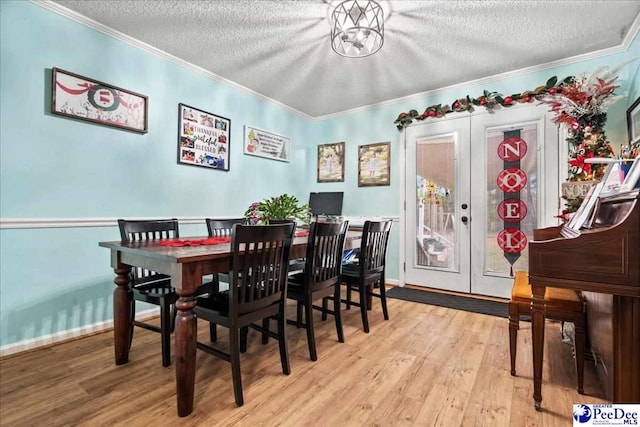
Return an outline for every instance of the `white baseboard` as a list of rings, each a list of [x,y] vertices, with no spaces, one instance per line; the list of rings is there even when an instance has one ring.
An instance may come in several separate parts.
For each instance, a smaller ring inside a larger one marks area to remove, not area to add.
[[[13,343],[0,347],[0,358],[22,352],[33,350],[42,347],[46,347],[66,341],[80,338],[113,328],[113,319],[76,328]],[[148,319],[159,315],[159,308],[153,308],[136,313],[136,318],[140,320]],[[399,281],[394,279],[386,279],[385,283],[398,287]]]
[[[80,327],[54,333],[5,345],[0,348],[0,357],[4,357],[10,355],[27,351],[42,347],[47,347],[55,344],[93,334],[113,328],[113,320],[108,320]],[[158,316],[159,312],[159,308],[153,308],[136,313],[136,319],[143,320]]]

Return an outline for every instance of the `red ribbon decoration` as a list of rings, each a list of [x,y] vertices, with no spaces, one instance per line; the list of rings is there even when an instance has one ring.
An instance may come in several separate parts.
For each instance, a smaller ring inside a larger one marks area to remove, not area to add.
[[[78,84],[78,86],[83,87],[85,88],[83,89],[71,89],[66,87],[59,82],[56,82],[56,85],[62,89],[63,91],[73,95],[79,95],[84,93],[88,91],[92,87],[88,83]]]
[[[520,229],[521,220],[527,215],[527,205],[521,200],[520,192],[527,184],[527,174],[520,169],[521,165],[521,159],[527,154],[527,142],[521,138],[521,129],[516,129],[503,132],[504,139],[499,145],[497,154],[503,161],[503,169],[497,177],[498,188],[503,191],[503,201],[498,205],[497,213],[503,221],[504,229],[497,235],[497,243],[503,251],[503,255],[510,265],[510,276],[513,277],[513,265],[520,257],[526,246],[526,237]]]
[[[159,246],[166,246],[175,247],[190,246],[213,245],[225,243],[230,243],[230,237],[213,237],[209,238],[190,240],[164,240],[159,242]]]
[[[213,245],[227,243],[231,241],[231,237],[209,237],[211,238],[188,240],[165,240],[158,242],[159,246],[177,247],[192,246]],[[295,233],[295,237],[305,237],[309,235],[309,231],[301,231]]]
[[[78,86],[85,88],[83,89],[72,89],[67,87],[63,85],[59,82],[56,82],[56,85],[65,92],[74,95],[80,95],[92,89],[96,85],[91,85],[87,83],[78,84]],[[126,108],[136,109],[140,107],[142,103],[128,104],[121,94],[118,90],[118,98],[121,104]]]

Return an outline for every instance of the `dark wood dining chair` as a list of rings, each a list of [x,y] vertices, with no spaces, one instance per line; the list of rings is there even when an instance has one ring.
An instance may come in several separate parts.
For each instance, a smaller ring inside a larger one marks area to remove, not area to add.
[[[133,298],[131,305],[131,322],[129,326],[129,347],[131,347],[135,325],[161,334],[162,357],[162,364],[165,368],[170,365],[170,337],[173,327],[172,316],[178,296],[172,288],[169,276],[139,267],[132,267],[129,287],[132,292]],[[152,220],[129,220],[119,219],[118,223],[122,241],[125,242],[156,239],[179,238],[179,229],[178,220],[174,219]],[[160,327],[147,323],[135,320],[135,300],[160,306]]]
[[[385,278],[385,261],[392,220],[384,221],[365,221],[362,236],[357,262],[344,263],[342,269],[341,282],[347,286],[346,299],[341,301],[346,303],[346,308],[350,310],[351,304],[360,308],[364,332],[369,333],[369,327],[367,309],[367,296],[380,298],[385,321],[389,319],[386,299]],[[359,292],[359,302],[353,302],[351,296],[352,289]],[[379,293],[375,293],[376,284],[379,288]]]
[[[139,267],[132,267],[129,288],[132,292],[131,315],[131,322],[129,326],[129,347],[131,347],[135,326],[160,333],[161,337],[162,357],[162,365],[167,368],[171,363],[171,355],[170,336],[174,328],[176,312],[175,306],[178,296],[172,287],[169,276]],[[119,219],[118,223],[122,242],[175,238],[179,238],[179,230],[178,219],[148,220],[131,220]],[[160,306],[160,327],[147,323],[135,320],[135,300]],[[194,296],[199,297],[212,295],[213,283],[205,283],[195,292]]]
[[[219,219],[205,218],[207,228],[209,237],[230,237],[233,229],[233,225],[238,224],[242,224],[245,222],[245,218],[229,218]],[[212,292],[218,292],[220,289],[220,282],[226,283],[228,284],[230,280],[228,272],[223,273],[217,273],[213,275],[211,286],[212,286]],[[217,342],[217,329],[215,323],[211,322],[210,325],[210,338],[212,342]]]
[[[238,224],[245,224],[245,218],[233,218],[217,219],[205,218],[209,237],[230,237],[232,232],[233,225]],[[229,278],[227,273],[219,273],[214,276],[214,284],[217,284],[221,281],[225,283],[229,283]]]
[[[340,223],[319,223],[313,222],[310,227],[304,271],[290,276],[287,294],[288,298],[297,301],[297,320],[288,322],[306,329],[310,357],[312,361],[317,361],[313,316],[313,309],[322,310],[324,321],[329,313],[334,316],[338,341],[344,343],[344,338],[340,308],[340,294],[341,290],[340,281],[343,254],[348,221]],[[329,299],[333,299],[333,310],[329,311],[327,305]],[[324,304],[320,306],[312,304],[321,298]],[[305,312],[305,322],[302,321],[302,308]]]
[[[245,218],[227,218],[221,219],[205,218],[209,237],[226,237],[231,236],[233,225],[238,224],[242,224],[245,222]]]
[[[286,331],[286,297],[289,255],[295,228],[294,224],[260,226],[234,225],[231,237],[232,259],[229,290],[216,293],[213,298],[199,299],[194,311],[199,318],[229,328],[229,353],[219,350],[201,342],[197,342],[197,348],[231,363],[235,401],[238,406],[243,405],[243,399],[240,364],[240,331],[250,326],[279,341],[280,356],[283,373],[288,375],[290,371]],[[278,326],[276,334],[255,323],[269,318],[276,317]]]
[[[289,273],[295,272],[299,272],[303,271],[305,263],[305,258],[298,258],[296,259],[290,259],[289,264]],[[297,225],[296,219],[270,219],[269,222],[270,225],[287,224],[292,223]]]
[[[288,224],[293,223],[291,224],[296,224],[296,220],[294,219],[270,219],[269,221],[269,225],[273,225]]]

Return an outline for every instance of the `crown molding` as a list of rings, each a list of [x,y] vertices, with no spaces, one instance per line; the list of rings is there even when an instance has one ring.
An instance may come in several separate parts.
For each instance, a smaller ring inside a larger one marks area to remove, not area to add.
[[[630,46],[640,29],[640,14],[638,14],[631,25],[620,45],[587,53],[545,63],[506,72],[460,83],[432,90],[417,93],[406,96],[383,101],[376,103],[315,117],[312,119],[315,121],[324,120],[361,112],[393,104],[407,102],[428,96],[436,95],[445,92],[464,86],[477,84],[477,85],[489,83],[540,71],[572,64],[615,54],[626,52]]]
[[[621,45],[624,49],[624,51],[628,50],[631,44],[640,30],[640,12],[634,20],[629,28]]]
[[[239,90],[291,112],[311,121],[320,121],[365,111],[390,105],[410,101],[428,96],[435,95],[468,85],[479,84],[485,84],[552,68],[558,67],[627,51],[640,29],[640,14],[637,15],[621,43],[616,46],[537,65],[464,82],[428,91],[421,92],[372,104],[318,116],[312,116],[274,99],[213,73],[127,35],[62,6],[50,0],[28,0],[31,2],[51,11],[131,45],[158,56],[196,73]]]
[[[29,0],[30,2],[102,33],[157,56],[205,77],[244,92],[252,96],[273,104],[283,109],[300,116],[308,120],[313,120],[313,117],[288,105],[239,84],[202,68],[134,38],[60,5],[50,0]]]

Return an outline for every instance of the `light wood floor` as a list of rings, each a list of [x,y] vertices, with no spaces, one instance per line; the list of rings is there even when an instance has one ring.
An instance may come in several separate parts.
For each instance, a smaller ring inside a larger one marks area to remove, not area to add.
[[[535,412],[532,399],[531,336],[530,323],[522,322],[519,336],[518,377],[509,376],[508,319],[389,299],[390,321],[383,321],[378,300],[370,316],[371,334],[363,334],[358,310],[345,311],[345,344],[337,343],[333,320],[321,322],[317,313],[318,362],[309,361],[305,331],[289,325],[288,331],[292,373],[288,376],[282,375],[276,341],[263,347],[256,332],[250,332],[248,352],[241,357],[245,405],[235,406],[229,364],[198,350],[194,413],[180,420],[176,414],[174,370],[161,367],[159,335],[137,328],[128,365],[116,366],[113,361],[112,333],[108,332],[5,359],[0,362],[0,424],[4,426],[120,425],[137,426],[310,426],[431,426],[566,426],[571,425],[572,403],[604,403],[602,390],[591,363],[587,363],[585,375],[585,397],[577,394],[571,347],[561,342],[559,324],[547,322],[542,411]],[[207,341],[207,323],[199,321],[199,338]],[[227,330],[219,327],[219,343],[226,344]]]

